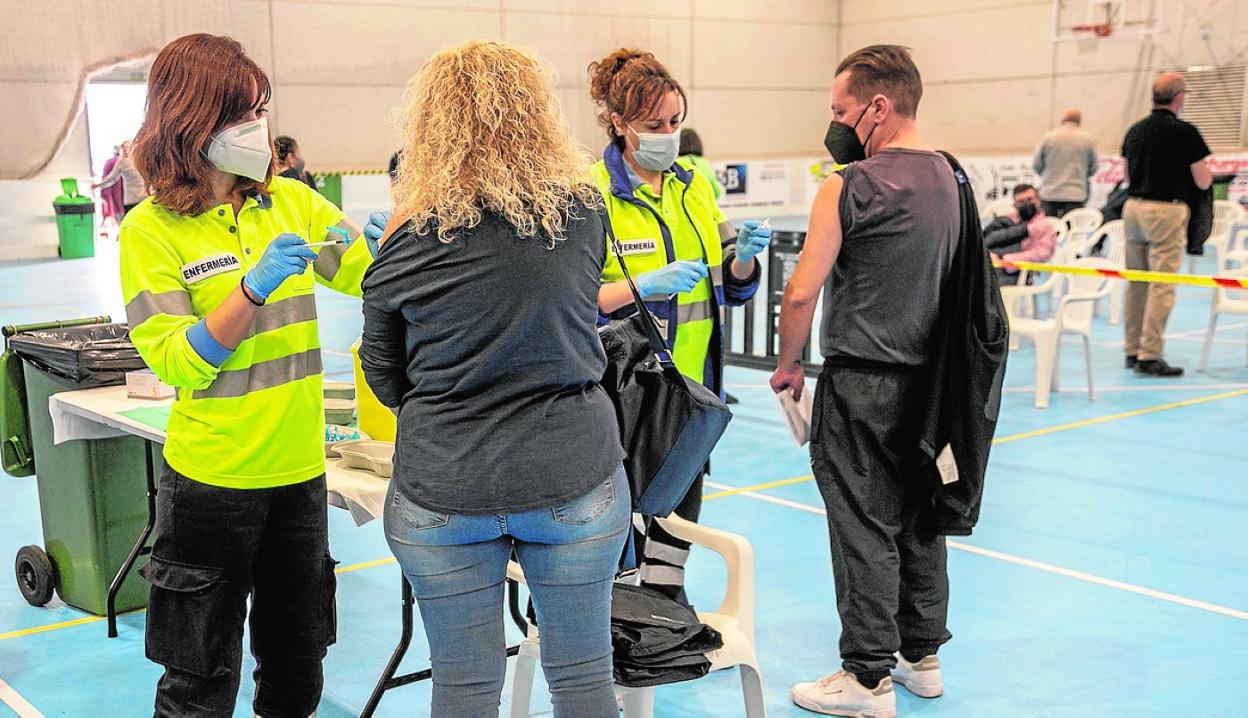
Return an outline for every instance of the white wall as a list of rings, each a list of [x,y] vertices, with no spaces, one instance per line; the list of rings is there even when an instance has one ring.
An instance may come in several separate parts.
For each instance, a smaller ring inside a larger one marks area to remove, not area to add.
[[[827,85],[836,60],[836,1],[810,0],[776,3],[753,0],[650,0],[625,3],[566,0],[480,0],[449,10],[437,3],[359,3],[272,1],[276,127],[300,140],[312,169],[360,169],[382,167],[398,140],[390,118],[406,82],[432,53],[448,45],[473,38],[500,39],[531,47],[551,63],[558,77],[557,92],[577,139],[596,151],[606,142],[588,95],[586,67],[620,45],[651,49],[690,93],[690,124],[700,131],[710,156],[806,155],[820,146]],[[329,48],[344,49],[334,58]]]
[[[59,181],[62,177],[78,177],[81,192],[88,193],[90,181],[87,130],[84,113],[80,113],[66,144],[66,150],[58,154],[46,172],[33,180],[0,180],[0,261],[53,257],[57,255],[58,239],[52,207],[52,200],[62,192]]]
[[[194,31],[235,36],[274,81],[271,127],[299,139],[311,170],[382,169],[398,142],[392,117],[406,81],[439,49],[473,38],[500,39],[533,47],[558,72],[557,92],[578,140],[596,151],[606,142],[588,95],[586,66],[619,46],[636,46],[654,51],[691,95],[690,125],[699,129],[710,157],[802,156],[819,150],[826,121],[826,95],[837,56],[837,0],[635,0],[627,3],[592,0],[203,0],[128,0],[124,3],[75,0],[47,3],[0,0],[0,106],[25,108],[0,134],[0,177],[21,177],[47,160],[72,109],[72,94],[87,67],[103,67]],[[44,173],[27,183],[0,182],[0,260],[28,254],[32,242],[48,250],[50,236],[26,226],[51,228],[48,185],[62,175],[87,175],[85,134],[79,124]]]
[[[841,0],[840,46],[844,53],[879,41],[911,46],[926,88],[919,116],[930,141],[959,153],[1010,154],[1031,151],[1040,135],[1054,124],[1065,107],[1080,107],[1084,112],[1084,128],[1093,134],[1102,152],[1116,152],[1128,127],[1148,111],[1150,82],[1158,70],[1248,62],[1248,3],[1243,0],[1165,0],[1164,24],[1168,30],[1151,43],[1141,40],[1106,40],[1085,51],[1076,45],[1053,43],[1053,3],[1048,0],[927,0],[923,2],[881,2],[877,0]]]

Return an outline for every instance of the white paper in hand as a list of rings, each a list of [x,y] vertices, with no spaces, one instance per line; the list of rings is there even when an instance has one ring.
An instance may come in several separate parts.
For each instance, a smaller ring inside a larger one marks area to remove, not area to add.
[[[787,388],[775,395],[780,407],[781,414],[792,437],[798,446],[804,446],[809,442],[810,437],[813,402],[813,390],[808,387],[803,390],[801,399],[795,401],[791,395],[791,391]]]

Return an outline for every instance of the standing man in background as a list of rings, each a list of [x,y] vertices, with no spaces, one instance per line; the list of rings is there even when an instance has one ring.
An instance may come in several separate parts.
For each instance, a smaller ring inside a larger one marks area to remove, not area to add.
[[[933,698],[944,692],[937,649],[951,638],[947,629],[948,587],[945,540],[933,529],[931,492],[923,482],[918,449],[929,397],[929,366],[935,361],[943,295],[962,233],[959,185],[947,158],[934,151],[919,134],[915,118],[922,91],[921,77],[906,47],[878,44],[853,52],[837,68],[832,90],[832,121],[825,142],[836,161],[849,166],[825,180],[814,201],[808,234],[797,268],[785,291],[780,320],[780,352],[771,387],[799,398],[805,381],[800,361],[820,293],[825,294],[820,344],[826,360],[814,396],[810,462],[827,510],[837,607],[841,621],[840,655],[843,669],[816,681],[795,684],[790,695],[796,705],[820,714],[893,718],[896,708],[893,679],[917,695]]]
[[[1040,189],[1043,210],[1046,215],[1060,218],[1073,209],[1083,207],[1089,198],[1089,178],[1096,173],[1098,161],[1093,138],[1080,129],[1082,117],[1079,109],[1068,109],[1062,117],[1061,124],[1043,137],[1035,153],[1033,168],[1041,178]]]
[[[1187,236],[1190,207],[1200,191],[1206,190],[1212,185],[1212,175],[1206,161],[1211,152],[1200,133],[1194,126],[1178,118],[1187,94],[1184,76],[1176,71],[1159,74],[1153,85],[1153,109],[1150,115],[1132,126],[1125,137],[1122,148],[1129,183],[1128,198],[1123,211],[1126,239],[1126,268],[1172,273],[1179,271]],[[1183,369],[1169,365],[1162,357],[1166,324],[1175,300],[1174,284],[1130,282],[1127,289],[1125,307],[1125,366],[1142,376],[1177,377],[1183,375]]]

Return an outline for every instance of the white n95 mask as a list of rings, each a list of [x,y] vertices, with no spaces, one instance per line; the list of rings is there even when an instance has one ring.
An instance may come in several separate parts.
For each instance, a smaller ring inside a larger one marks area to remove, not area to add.
[[[264,181],[272,162],[272,148],[266,118],[261,118],[254,121],[246,122],[223,129],[211,138],[206,153],[207,159],[221,171],[257,181]]]

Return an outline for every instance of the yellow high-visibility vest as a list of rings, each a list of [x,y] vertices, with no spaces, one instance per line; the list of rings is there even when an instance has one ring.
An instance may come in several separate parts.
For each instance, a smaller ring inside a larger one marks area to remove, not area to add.
[[[338,238],[327,227],[348,228],[343,212],[302,182],[275,176],[269,198],[247,198],[237,216],[228,203],[194,216],[183,216],[160,207],[150,197],[126,215],[120,229],[122,286],[132,342],[158,378],[177,389],[163,455],[171,468],[192,479],[216,486],[247,489],[277,487],[311,479],[324,472],[323,378],[314,293],[315,281],[356,297],[361,295],[360,283],[372,259],[364,240],[323,247],[306,273],[285,280],[259,310],[249,335],[219,368],[204,360],[188,343],[187,330],[222,303],[260,259],[269,243],[282,233],[295,233],[314,243]]]
[[[624,259],[632,276],[663,267],[676,260],[706,261],[711,272],[690,292],[677,295],[675,314],[662,304],[651,307],[659,319],[670,326],[675,335],[672,351],[673,360],[683,375],[704,384],[707,358],[714,333],[713,314],[723,302],[722,292],[724,255],[718,227],[725,219],[714,198],[714,192],[708,180],[682,159],[676,165],[686,172],[664,171],[662,193],[657,196],[644,184],[634,188],[623,188],[619,168],[614,172],[609,171],[605,161],[599,160],[592,169],[594,179],[605,199],[607,212],[614,232],[623,249]],[[618,261],[609,246],[601,281],[608,283],[625,279]]]

